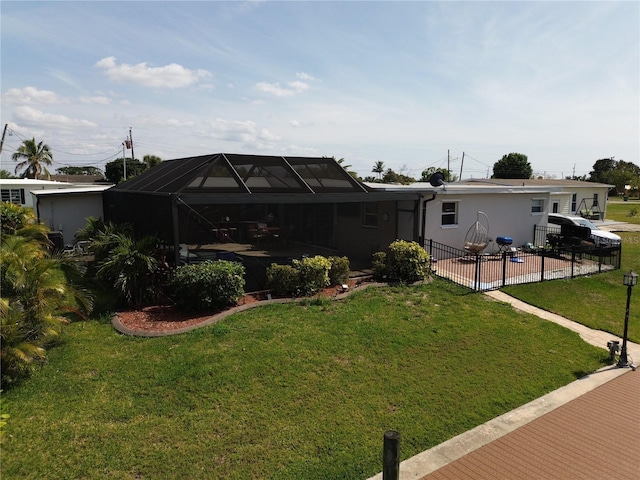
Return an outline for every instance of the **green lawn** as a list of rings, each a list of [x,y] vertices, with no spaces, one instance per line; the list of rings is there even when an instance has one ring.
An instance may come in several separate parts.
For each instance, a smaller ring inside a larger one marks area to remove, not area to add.
[[[621,232],[622,242],[622,269],[586,277],[582,277],[571,280],[557,280],[540,283],[505,287],[503,291],[526,302],[581,323],[592,328],[609,332],[622,337],[627,295],[627,288],[622,284],[623,274],[630,270],[640,274],[640,232]],[[629,339],[640,344],[640,287],[636,287],[632,293],[629,322]]]
[[[11,415],[2,444],[2,478],[99,478],[132,479],[179,478],[364,479],[380,471],[383,432],[390,429],[401,431],[401,458],[407,458],[589,373],[606,363],[606,351],[586,344],[573,332],[440,280],[426,286],[401,288],[379,287],[363,290],[342,301],[310,301],[306,303],[264,306],[228,318],[216,325],[174,337],[134,338],[117,334],[104,319],[68,325],[59,345],[50,351],[50,361],[28,381],[4,394],[5,410]]]
[[[640,201],[634,199],[626,202],[620,200],[614,201],[607,202],[607,214],[606,219],[636,224],[640,224]],[[633,213],[635,211],[635,216]]]

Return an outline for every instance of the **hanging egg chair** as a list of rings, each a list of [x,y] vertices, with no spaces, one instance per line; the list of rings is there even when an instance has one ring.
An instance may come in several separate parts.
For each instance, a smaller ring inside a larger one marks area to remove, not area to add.
[[[490,241],[490,238],[488,234],[489,226],[488,216],[484,212],[478,211],[477,214],[477,220],[468,231],[465,237],[464,245],[464,249],[470,253],[477,254],[486,248]],[[485,218],[481,223],[481,216]]]

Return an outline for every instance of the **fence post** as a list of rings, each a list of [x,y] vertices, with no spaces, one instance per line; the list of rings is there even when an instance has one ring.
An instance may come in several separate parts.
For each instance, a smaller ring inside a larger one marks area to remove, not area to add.
[[[540,281],[543,282],[544,280],[545,262],[545,254],[544,250],[540,256],[541,258],[541,277]]]
[[[502,286],[503,288],[506,284],[506,276],[507,256],[507,252],[503,250],[502,255]]]
[[[571,250],[572,255],[571,258],[571,278],[574,278],[574,274],[575,256],[575,247],[576,246],[572,245]]]
[[[383,454],[383,480],[399,480],[399,466],[400,450],[399,446],[400,440],[400,433],[396,431],[387,431],[384,433]]]

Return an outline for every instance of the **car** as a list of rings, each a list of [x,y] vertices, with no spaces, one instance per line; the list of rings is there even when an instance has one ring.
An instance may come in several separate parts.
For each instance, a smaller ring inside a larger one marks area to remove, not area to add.
[[[591,237],[597,246],[616,246],[621,244],[621,237],[611,232],[599,229],[598,227],[588,220],[582,217],[576,216],[570,216],[552,213],[548,214],[548,222],[549,226],[556,225],[573,225],[586,227],[591,230]]]

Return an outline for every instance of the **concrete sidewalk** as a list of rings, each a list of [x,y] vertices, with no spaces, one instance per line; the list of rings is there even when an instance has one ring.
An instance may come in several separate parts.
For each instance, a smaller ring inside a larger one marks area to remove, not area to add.
[[[640,479],[640,457],[637,453],[640,446],[640,372],[631,372],[630,368],[606,367],[460,435],[402,462],[400,466],[400,480],[418,479],[451,480],[457,479],[530,478],[547,479],[551,478],[600,479],[604,470],[609,478]],[[514,308],[553,322],[578,333],[586,342],[605,349],[610,340],[623,341],[614,335],[594,330],[520,301],[499,291],[492,291],[485,294],[496,300],[512,304]],[[628,343],[629,358],[640,361],[640,345]],[[596,443],[602,447],[602,454],[583,448],[587,442]],[[563,451],[562,445],[570,449],[570,462]],[[623,395],[622,399],[617,397],[630,389],[633,395]],[[382,480],[381,472],[369,480]],[[568,425],[578,428],[573,436]],[[575,474],[568,474],[565,468],[573,468]],[[551,460],[554,455],[560,455],[560,459]],[[563,444],[556,444],[560,435]],[[592,412],[593,418],[589,418],[587,411]],[[544,466],[550,461],[556,465]],[[609,413],[619,413],[621,418]]]

